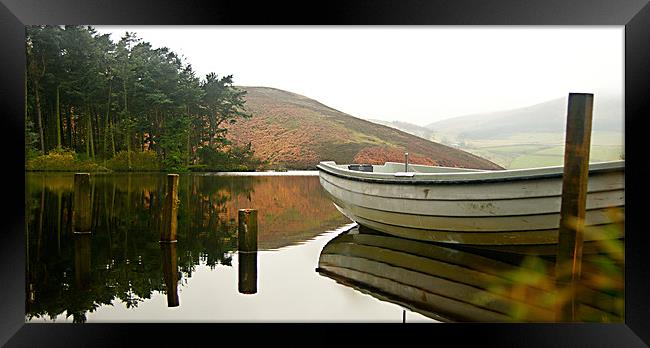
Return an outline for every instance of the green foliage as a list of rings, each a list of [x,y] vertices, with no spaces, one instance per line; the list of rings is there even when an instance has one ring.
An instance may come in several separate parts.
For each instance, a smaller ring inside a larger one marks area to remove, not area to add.
[[[624,211],[619,208],[610,208],[604,212],[609,219],[606,224],[598,226],[586,226],[583,233],[590,241],[582,243],[580,274],[571,285],[558,282],[558,270],[564,270],[570,273],[575,272],[573,260],[567,260],[565,264],[558,264],[556,251],[549,255],[524,254],[522,259],[517,266],[500,273],[499,277],[488,286],[488,295],[476,296],[473,303],[481,305],[498,300],[500,295],[520,300],[512,303],[507,314],[516,322],[529,321],[534,314],[536,306],[555,310],[555,319],[559,321],[604,322],[620,322],[624,317],[624,278],[625,244],[623,239],[619,239],[624,233]],[[561,307],[575,303],[574,318],[559,316]],[[570,274],[563,276],[570,278]]]
[[[157,48],[128,32],[116,43],[112,42],[109,35],[100,35],[90,26],[67,25],[63,26],[38,25],[26,27],[25,51],[27,60],[25,75],[26,157],[33,158],[37,148],[43,153],[61,146],[68,148],[90,160],[107,160],[121,152],[128,155],[109,161],[115,170],[152,170],[185,171],[190,163],[197,164],[197,154],[193,151],[207,144],[215,148],[228,144],[225,125],[235,123],[237,119],[251,117],[244,109],[246,92],[233,86],[232,75],[219,77],[214,73],[207,74],[204,80],[197,78],[189,63],[168,48]],[[135,149],[146,149],[156,152],[157,161],[147,155],[141,157]],[[231,161],[242,154],[228,156]]]
[[[155,152],[151,151],[138,152],[130,151],[131,163],[131,168],[128,164],[128,158],[129,152],[125,151],[120,151],[112,158],[106,162],[106,167],[115,171],[158,171],[161,169],[160,162]]]
[[[250,143],[246,146],[230,146],[228,150],[220,150],[209,147],[202,147],[197,152],[201,165],[196,165],[189,167],[193,171],[253,171],[261,167],[262,161],[254,157],[254,153]]]
[[[200,84],[203,91],[203,97],[201,101],[201,106],[206,112],[207,126],[202,127],[206,132],[207,138],[201,139],[209,142],[211,147],[215,140],[219,141],[225,138],[226,129],[219,127],[225,123],[235,124],[237,118],[249,118],[252,116],[244,112],[244,107],[245,101],[243,98],[247,92],[233,87],[232,75],[227,76],[220,78],[214,73],[209,73],[206,77],[205,81]]]
[[[47,155],[43,155],[27,160],[26,165],[26,170],[31,171],[80,171],[89,172],[108,171],[110,170],[92,161],[81,158],[72,150],[60,148],[56,148],[50,151],[49,151]]]
[[[170,125],[160,136],[157,143],[159,151],[162,153],[162,168],[167,171],[180,172],[187,171],[187,164],[189,155],[187,149],[187,142],[189,119],[185,117],[175,119],[171,120]]]
[[[39,155],[39,151],[37,147],[38,141],[38,134],[34,130],[34,125],[32,121],[26,118],[25,123],[25,154],[26,160],[33,159]]]

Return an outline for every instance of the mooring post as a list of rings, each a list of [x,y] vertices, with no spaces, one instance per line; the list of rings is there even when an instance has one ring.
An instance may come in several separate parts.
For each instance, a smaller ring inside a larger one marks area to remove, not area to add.
[[[258,232],[257,213],[257,209],[239,209],[238,214],[238,256],[239,260],[238,271],[239,278],[238,285],[239,292],[243,294],[255,294],[257,291],[257,236]]]
[[[167,185],[162,218],[160,240],[162,242],[176,242],[177,222],[178,191],[179,176],[178,174],[167,174]]]
[[[405,172],[408,172],[408,156],[409,156],[408,152],[405,152]]]
[[[92,220],[91,211],[91,196],[90,173],[76,173],[74,177],[74,188],[73,211],[72,213],[73,217],[73,233],[90,233]]]
[[[257,216],[257,209],[239,209],[238,214],[238,250],[241,252],[257,252],[257,235],[258,231]]]
[[[178,276],[177,253],[176,249],[177,247],[177,243],[160,243],[161,253],[161,258],[163,269],[163,274],[167,295],[167,299],[168,307],[175,307],[179,306],[178,287]]]
[[[557,316],[560,321],[576,321],[576,313],[575,292],[580,278],[587,193],[591,129],[592,124],[593,94],[581,93],[570,93],[568,105],[563,178],[557,256],[556,261],[556,281],[558,290]],[[568,294],[570,298],[565,298],[562,294]]]
[[[255,294],[257,291],[257,252],[239,252],[238,255],[239,260],[238,271],[238,289],[240,293],[245,294]]]

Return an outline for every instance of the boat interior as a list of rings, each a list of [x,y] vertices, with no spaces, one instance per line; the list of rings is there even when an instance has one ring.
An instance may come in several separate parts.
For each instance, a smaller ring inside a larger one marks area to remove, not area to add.
[[[551,175],[556,176],[561,176],[563,172],[563,166],[500,170],[486,170],[450,167],[420,165],[395,162],[387,162],[382,165],[358,164],[338,164],[332,161],[322,161],[317,167],[322,170],[352,177],[361,177],[385,179],[396,177],[408,177],[420,179],[443,180],[474,180],[516,178],[528,178]],[[625,170],[625,160],[601,162],[590,163],[589,168],[590,172]]]
[[[361,169],[370,167],[372,169],[367,171],[382,173],[410,172],[421,173],[446,173],[469,172],[484,172],[490,170],[485,170],[462,168],[436,166],[432,166],[412,164],[408,163],[408,169],[405,163],[391,162],[387,162],[383,165],[359,165]],[[341,167],[351,170],[356,170],[354,165],[342,165]],[[359,169],[359,171],[365,171],[367,170]]]

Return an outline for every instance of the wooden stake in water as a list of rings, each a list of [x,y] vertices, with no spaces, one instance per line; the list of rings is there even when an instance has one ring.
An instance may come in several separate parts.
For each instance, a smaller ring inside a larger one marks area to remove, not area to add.
[[[257,217],[257,209],[239,209],[238,214],[238,250],[241,252],[257,252],[257,234],[258,230]]]
[[[177,239],[176,235],[177,229],[177,217],[178,195],[179,174],[168,174],[167,179],[167,187],[163,210],[160,239],[161,242],[175,242]]]
[[[239,266],[238,270],[239,278],[238,284],[239,292],[243,294],[255,294],[257,291],[257,236],[258,232],[257,213],[257,209],[240,209],[238,212],[238,234]]]
[[[407,151],[405,154],[405,172],[408,172],[408,157],[409,155]]]
[[[74,177],[74,183],[73,216],[73,233],[90,233],[92,220],[91,211],[91,198],[90,173],[76,173]]]
[[[177,249],[177,243],[160,243],[161,253],[161,258],[163,269],[163,273],[167,295],[167,299],[168,307],[175,307],[179,306],[178,285],[178,277],[177,254],[176,247]]]
[[[560,294],[569,293],[569,298],[558,297],[558,318],[562,321],[572,321],[576,320],[575,290],[580,277],[587,192],[589,159],[593,103],[593,94],[581,93],[571,93],[569,96],[566,133],[563,180],[557,255],[556,262],[556,280],[558,288]]]

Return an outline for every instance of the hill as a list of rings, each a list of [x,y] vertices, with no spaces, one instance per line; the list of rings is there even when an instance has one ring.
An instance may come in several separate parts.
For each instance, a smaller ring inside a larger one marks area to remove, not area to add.
[[[490,160],[509,169],[562,165],[563,160],[568,97],[551,100],[525,107],[502,111],[454,117],[427,125],[434,133],[433,140],[452,145]],[[621,101],[607,96],[594,96],[594,101],[590,161],[594,162],[616,160],[624,158],[624,134],[623,109]]]
[[[427,125],[426,127],[455,141],[486,139],[501,139],[525,133],[544,133],[557,134],[563,137],[565,132],[568,97],[564,97],[543,102],[531,106],[495,112],[475,114],[450,118]],[[610,97],[601,97],[595,96],[594,103],[592,131],[599,132],[622,132],[623,126],[623,110],[621,102]]]
[[[364,163],[379,164],[388,161],[404,161],[404,152],[409,152],[409,159],[411,163],[457,167],[488,169],[500,169],[501,167],[485,159],[470,153],[426,140],[387,126],[377,124],[348,115],[304,96],[274,88],[262,87],[239,87],[248,91],[245,97],[247,111],[253,114],[252,118],[228,126],[228,137],[236,144],[242,145],[251,143],[257,157],[267,161],[273,166],[284,167],[288,169],[314,169],[319,161],[330,160],[340,163]]]
[[[368,119],[368,121],[379,124],[398,129],[405,132],[422,138],[428,140],[432,140],[435,135],[434,131],[428,128],[416,125],[411,123],[400,121],[387,121],[372,119]]]

